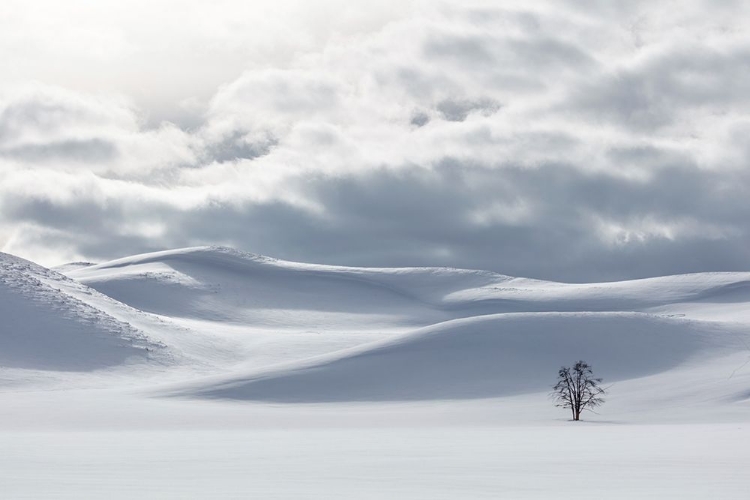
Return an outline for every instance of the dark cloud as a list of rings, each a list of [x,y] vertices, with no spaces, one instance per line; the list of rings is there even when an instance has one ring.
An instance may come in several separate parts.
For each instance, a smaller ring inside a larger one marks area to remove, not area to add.
[[[486,116],[497,112],[501,107],[499,103],[490,98],[481,98],[476,100],[462,99],[444,99],[437,104],[436,108],[447,121],[464,121],[471,112],[479,112]]]
[[[217,141],[212,142],[206,147],[204,157],[207,162],[214,161],[223,162],[257,158],[268,154],[274,146],[278,144],[278,140],[269,135],[261,138],[256,138],[248,137],[248,132],[241,130],[235,130],[227,136]]]
[[[430,116],[426,113],[421,111],[417,111],[412,114],[410,121],[411,124],[420,127],[426,125],[430,120]]]
[[[732,179],[719,179],[692,166],[664,166],[657,169],[651,182],[623,181],[605,173],[587,174],[568,164],[551,164],[532,169],[516,166],[470,166],[448,158],[434,169],[412,168],[396,171],[380,170],[361,175],[305,180],[306,195],[323,204],[324,212],[319,214],[279,201],[239,206],[218,202],[185,212],[159,203],[131,206],[75,200],[62,206],[20,198],[3,200],[2,213],[40,227],[55,227],[58,232],[44,236],[46,245],[72,244],[94,259],[106,259],[123,253],[218,242],[287,259],[357,265],[444,265],[495,270],[506,274],[572,281],[632,278],[667,273],[681,273],[705,270],[737,270],[746,268],[750,258],[750,236],[745,223],[750,217],[749,175],[740,172]],[[477,219],[474,214],[495,206],[511,206],[528,203],[528,213],[516,220],[500,212],[497,218]],[[157,238],[121,232],[132,221],[163,226],[164,230]],[[602,239],[593,224],[592,216],[628,230],[610,240]],[[703,227],[724,228],[724,232],[711,235],[702,234]],[[664,231],[654,233],[644,221],[655,221]]]

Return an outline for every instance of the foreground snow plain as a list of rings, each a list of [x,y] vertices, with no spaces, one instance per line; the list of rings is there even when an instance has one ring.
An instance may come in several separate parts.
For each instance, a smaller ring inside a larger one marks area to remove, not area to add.
[[[213,246],[139,255],[96,265],[82,263],[51,270],[3,253],[0,257],[0,498],[14,498],[554,498],[748,498],[750,478],[750,273],[707,273],[611,283],[562,284],[504,276],[489,272],[431,268],[365,269],[291,263]],[[610,387],[608,403],[576,424],[547,398],[559,365],[586,359]]]

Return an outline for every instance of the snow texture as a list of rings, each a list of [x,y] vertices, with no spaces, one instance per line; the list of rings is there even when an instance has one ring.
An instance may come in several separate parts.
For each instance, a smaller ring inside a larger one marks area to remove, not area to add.
[[[199,247],[134,256],[105,263],[75,263],[50,270],[10,255],[0,253],[0,419],[0,495],[4,498],[165,498],[593,498],[746,498],[750,403],[750,273],[703,273],[610,283],[569,284],[510,277],[490,272],[441,268],[372,269],[293,263],[219,247]],[[607,403],[578,424],[553,406],[548,394],[558,368],[580,359],[588,361],[608,389]],[[560,489],[560,480],[584,468],[590,481]]]

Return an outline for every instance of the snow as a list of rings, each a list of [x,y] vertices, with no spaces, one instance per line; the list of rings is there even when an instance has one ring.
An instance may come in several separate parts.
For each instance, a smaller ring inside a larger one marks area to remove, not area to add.
[[[747,499],[747,431],[729,425],[643,426],[633,427],[575,426],[555,427],[371,429],[245,429],[238,431],[111,432],[25,433],[9,436],[0,433],[0,477],[6,498],[29,498],[29,484],[34,484],[34,498],[76,499],[81,498],[160,498],[366,499],[399,498],[432,500],[451,499],[538,499],[561,498],[592,500],[604,498]],[[39,469],[43,467],[43,481],[39,481]]]
[[[149,342],[137,328],[117,319],[91,304],[97,299],[105,301],[109,299],[59,274],[18,258],[4,255],[0,263],[0,315],[3,319],[2,335],[0,335],[0,366],[6,367],[82,371],[122,364],[127,362],[144,361],[149,357],[149,351],[159,349],[157,344]]]
[[[81,261],[77,262],[72,262],[50,268],[52,270],[60,273],[64,273],[79,269],[96,265],[96,263],[90,262]]]
[[[704,273],[611,283],[567,284],[511,277],[484,271],[437,268],[372,269],[293,263],[219,247],[198,247],[133,256],[99,264],[75,263],[50,270],[7,254],[0,254],[0,496],[4,498],[207,498],[706,498],[746,498],[750,410],[750,273]],[[587,360],[609,388],[606,404],[577,424],[551,403],[548,393],[560,365]],[[586,482],[564,481],[584,469]]]
[[[742,348],[743,333],[733,333],[693,321],[656,317],[640,313],[518,313],[492,315],[452,320],[383,342],[327,359],[309,362],[273,373],[264,372],[248,379],[236,379],[197,393],[218,397],[280,401],[412,400],[486,398],[519,393],[545,391],[549,386],[551,367],[559,367],[573,359],[583,358],[596,361],[599,374],[611,382],[633,379],[660,372],[697,357],[714,357],[733,354]]]

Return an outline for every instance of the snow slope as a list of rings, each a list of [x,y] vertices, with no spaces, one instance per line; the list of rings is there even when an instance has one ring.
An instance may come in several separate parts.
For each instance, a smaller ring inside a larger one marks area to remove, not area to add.
[[[750,273],[705,273],[610,283],[568,284],[509,277],[490,272],[439,268],[372,269],[292,263],[218,247],[198,247],[136,256],[69,270],[68,275],[120,301],[179,323],[210,346],[198,355],[204,363],[218,367],[215,378],[189,380],[175,391],[186,396],[286,402],[382,401],[484,398],[547,390],[557,367],[582,358],[593,364],[604,378],[612,382],[650,377],[692,364],[713,367],[711,373],[720,378],[734,370],[750,348],[747,312],[750,299]],[[170,346],[185,351],[184,337],[162,337]],[[725,395],[730,399],[739,397],[735,387]],[[222,351],[236,355],[215,356]]]
[[[215,397],[280,401],[315,402],[323,401],[457,399],[498,397],[527,392],[543,392],[548,390],[553,369],[580,358],[593,362],[598,374],[610,382],[637,378],[665,371],[692,360],[705,361],[737,352],[750,340],[745,333],[720,328],[713,324],[634,313],[520,313],[491,315],[449,321],[373,345],[280,370],[216,384],[197,393]]]
[[[112,309],[130,309],[60,274],[11,255],[0,253],[0,363],[1,367],[69,371],[85,371],[136,362],[145,362],[152,358],[151,352],[161,350],[162,346],[150,341],[142,332],[130,324],[114,317],[92,303],[97,301],[108,304]]]

